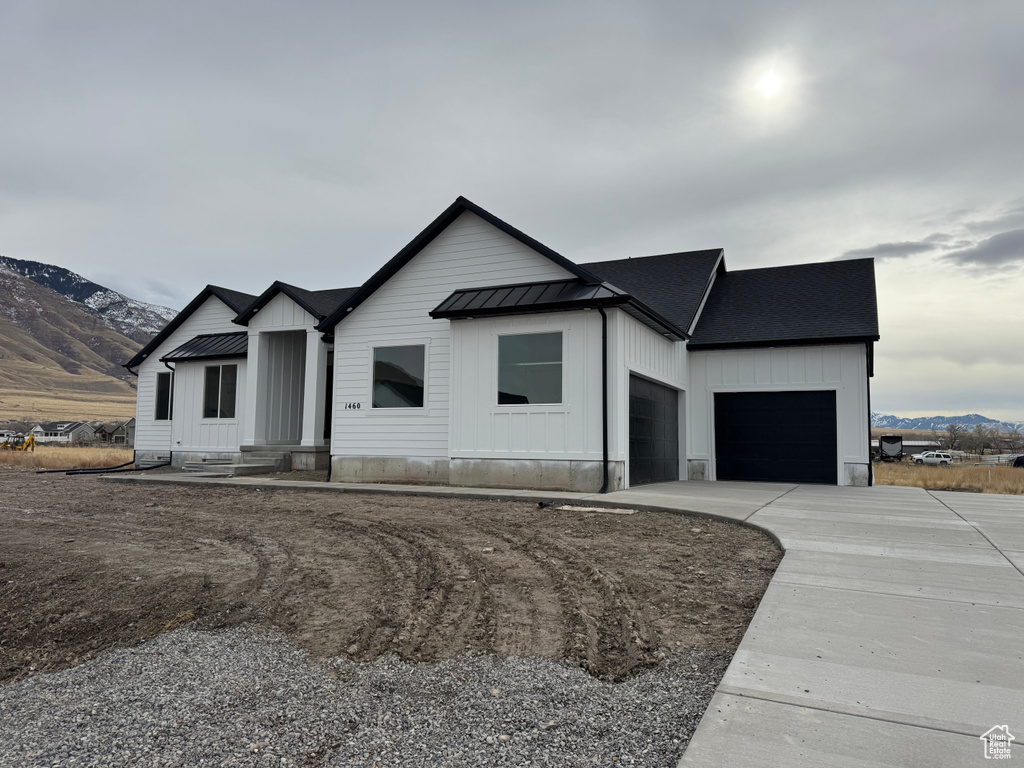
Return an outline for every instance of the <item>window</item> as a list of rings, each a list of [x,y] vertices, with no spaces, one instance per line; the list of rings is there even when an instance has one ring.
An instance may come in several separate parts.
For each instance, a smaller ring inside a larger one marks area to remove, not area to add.
[[[562,332],[500,336],[498,347],[498,405],[533,404],[558,404],[562,402]]]
[[[156,407],[155,420],[171,420],[173,416],[173,374],[170,372],[161,372],[157,374],[156,393]]]
[[[424,407],[425,346],[421,345],[410,346],[381,347],[373,349],[373,379],[372,402],[373,408],[399,408]]]
[[[203,418],[235,418],[237,370],[237,364],[206,366],[205,374]]]

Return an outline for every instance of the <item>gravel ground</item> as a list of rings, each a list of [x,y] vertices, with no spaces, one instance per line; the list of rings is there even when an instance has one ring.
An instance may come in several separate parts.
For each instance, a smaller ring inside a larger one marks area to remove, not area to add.
[[[434,664],[410,664],[388,655],[366,663],[339,658],[317,662],[279,635],[251,627],[211,631],[179,629],[135,647],[113,651],[80,666],[0,687],[0,766],[417,766],[675,766],[728,663],[729,654],[697,651],[668,658],[661,666],[620,683],[601,682],[574,665],[547,660],[497,657],[475,653]]]

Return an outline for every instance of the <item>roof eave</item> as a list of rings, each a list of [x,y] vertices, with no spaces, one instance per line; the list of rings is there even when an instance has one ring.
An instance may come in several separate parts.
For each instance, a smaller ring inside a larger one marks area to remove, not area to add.
[[[695,342],[691,340],[688,345],[688,349],[694,351],[705,351],[716,350],[802,346],[814,346],[873,343],[879,341],[880,335],[870,335],[825,337],[812,337],[788,339],[745,341]]]
[[[429,314],[432,319],[474,319],[480,317],[488,317],[533,314],[548,312],[583,310],[601,307],[609,307],[621,305],[628,302],[629,296],[614,296],[601,299],[593,299],[518,306],[453,310],[442,311],[432,310]]]
[[[171,363],[180,362],[188,362],[208,360],[233,359],[242,359],[247,358],[247,353],[243,352],[233,353],[209,354],[193,356],[170,356],[159,358],[160,362],[167,362]]]

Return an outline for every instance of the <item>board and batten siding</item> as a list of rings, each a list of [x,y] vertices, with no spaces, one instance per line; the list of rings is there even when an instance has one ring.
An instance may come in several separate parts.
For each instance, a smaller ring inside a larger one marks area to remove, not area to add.
[[[180,362],[176,365],[172,441],[172,449],[176,452],[238,452],[242,436],[241,427],[246,399],[246,360],[234,358],[222,360],[206,360],[189,363]],[[226,365],[237,364],[235,417],[230,419],[203,418],[205,370],[208,366]]]
[[[597,311],[575,311],[500,318],[452,321],[452,356],[453,360],[451,458],[575,460],[600,461],[602,456],[601,319]],[[501,335],[562,332],[562,404],[498,405],[498,340]]]
[[[458,288],[571,278],[571,273],[469,212],[465,212],[336,327],[332,456],[397,456],[445,459],[449,457],[449,428],[451,349],[449,320],[434,320],[427,314]],[[401,345],[425,345],[425,407],[406,409],[371,409],[373,347]]]
[[[609,310],[609,397],[612,408],[609,419],[609,459],[628,462],[629,426],[629,376],[635,374],[678,390],[685,390],[687,383],[687,351],[684,344],[673,342],[621,310]],[[680,416],[684,412],[680,402]],[[680,440],[681,451],[684,443]]]
[[[268,331],[297,330],[309,328],[315,325],[317,321],[305,310],[284,293],[278,293],[250,319],[247,325],[250,332],[257,331]]]
[[[863,344],[783,347],[765,349],[697,351],[690,352],[690,383],[687,400],[687,453],[690,460],[707,461],[710,469],[708,479],[715,479],[714,462],[714,396],[715,392],[833,390],[836,394],[839,484],[850,484],[855,465],[869,468],[868,392],[866,350]]]
[[[316,369],[326,364],[326,349],[314,329],[318,320],[284,293],[279,293],[252,317],[248,324],[250,369],[247,388],[252,401],[248,404],[246,430],[242,439],[246,444],[297,445],[303,436],[304,409],[308,407],[318,409],[320,430],[322,435],[324,392],[318,387],[315,391],[316,396],[311,405],[306,405],[307,379],[313,386],[325,381]],[[306,352],[312,342],[311,352]]]
[[[135,447],[137,452],[150,452],[165,455],[172,449],[172,421],[155,421],[156,397],[156,379],[158,373],[169,371],[159,359],[192,338],[201,334],[238,332],[241,328],[231,321],[236,317],[236,312],[213,295],[194,312],[155,350],[138,367]],[[173,418],[179,418],[176,409]]]

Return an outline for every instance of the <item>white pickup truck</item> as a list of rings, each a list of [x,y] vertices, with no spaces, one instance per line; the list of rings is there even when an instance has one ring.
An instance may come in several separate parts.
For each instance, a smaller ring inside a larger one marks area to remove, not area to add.
[[[950,466],[952,462],[952,456],[948,453],[933,451],[927,451],[920,454],[915,454],[911,457],[915,464],[928,464],[944,466]]]

